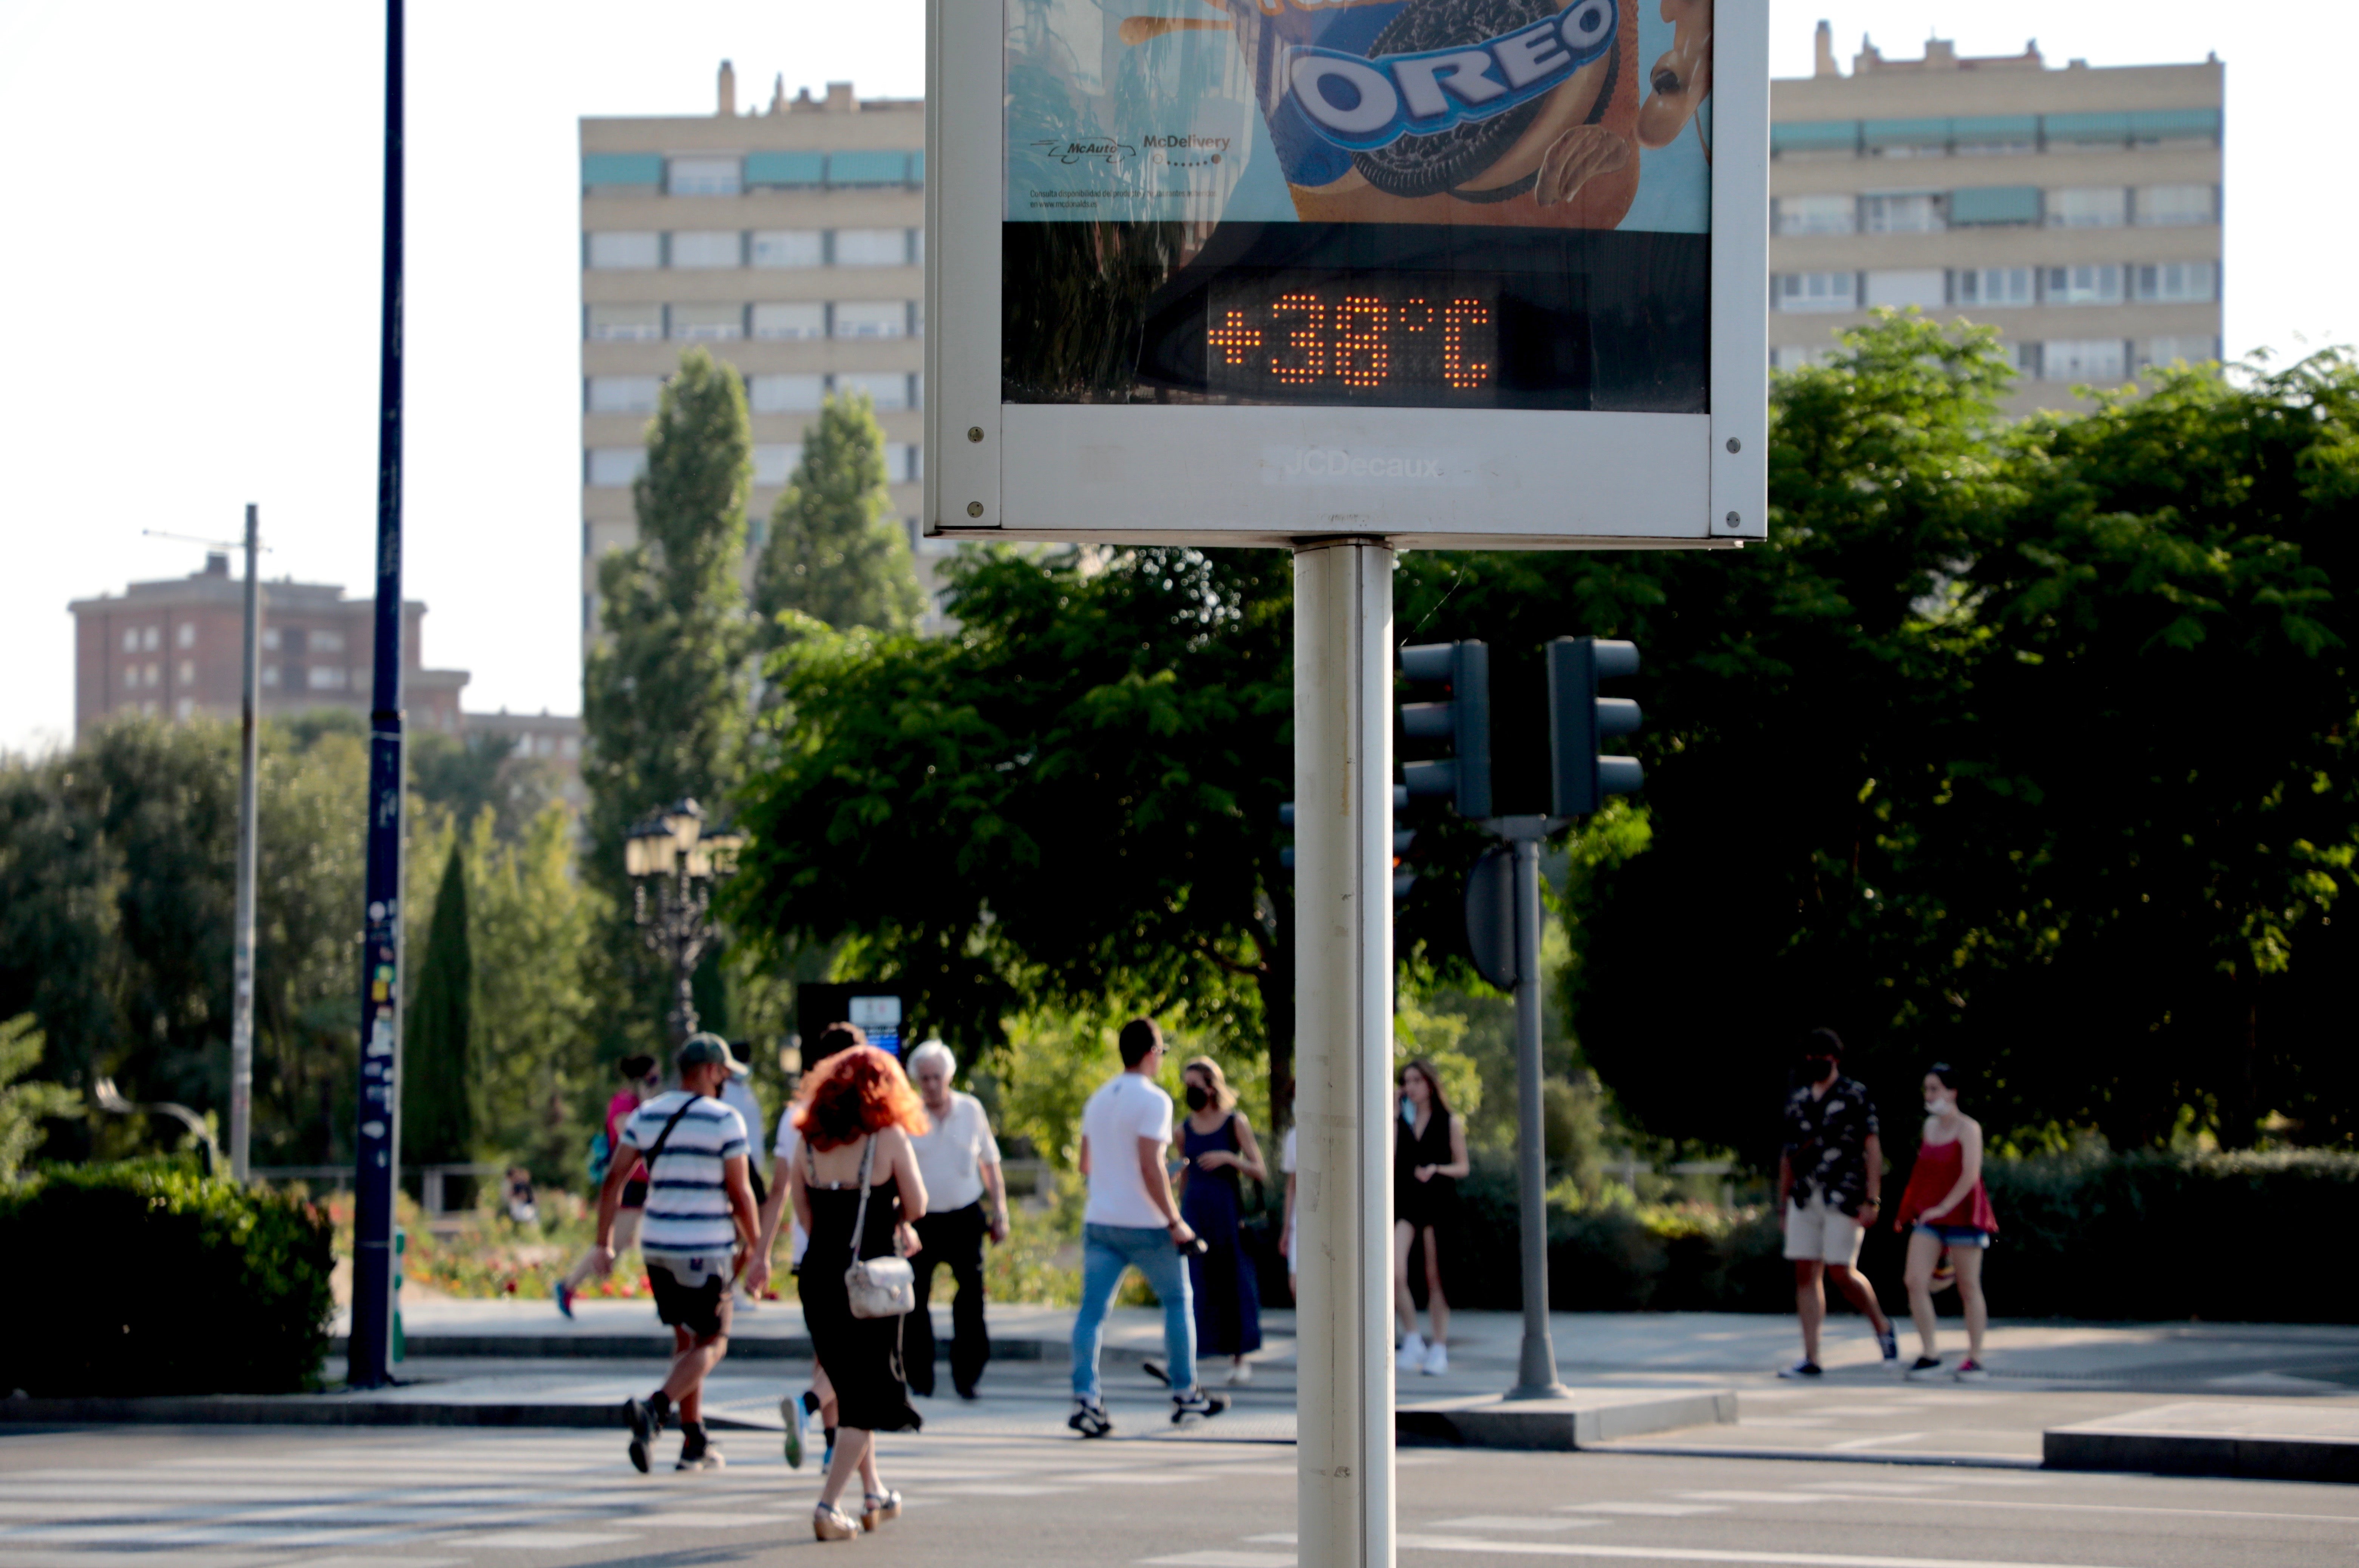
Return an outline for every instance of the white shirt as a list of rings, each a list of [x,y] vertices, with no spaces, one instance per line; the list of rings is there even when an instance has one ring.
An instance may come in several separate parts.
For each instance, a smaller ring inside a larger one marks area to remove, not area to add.
[[[641,1252],[687,1256],[730,1252],[736,1243],[736,1231],[723,1180],[725,1160],[748,1155],[746,1129],[737,1111],[716,1099],[673,1090],[640,1106],[622,1130],[624,1144],[646,1152],[660,1142],[663,1148],[647,1173],[649,1190],[640,1240]]]
[[[1140,1168],[1137,1140],[1144,1138],[1168,1144],[1172,1135],[1173,1109],[1170,1097],[1143,1075],[1125,1071],[1092,1095],[1082,1112],[1082,1130],[1089,1144],[1092,1165],[1083,1223],[1125,1227],[1164,1229],[1169,1223],[1163,1210],[1149,1198]]]
[[[1297,1127],[1289,1126],[1282,1142],[1280,1163],[1279,1167],[1281,1173],[1293,1174],[1297,1169]]]
[[[980,1166],[999,1164],[1002,1159],[984,1110],[975,1097],[952,1090],[949,1112],[934,1119],[930,1131],[911,1140],[919,1170],[926,1189],[928,1212],[941,1215],[974,1204],[985,1194]]]
[[[774,1157],[787,1161],[790,1172],[800,1146],[800,1136],[792,1120],[794,1107],[790,1102],[781,1112],[777,1122],[774,1146]],[[809,1245],[809,1236],[799,1216],[789,1209],[789,1225],[790,1265],[799,1267]]]
[[[739,1113],[749,1137],[761,1127],[762,1113],[758,1099],[752,1090],[748,1079],[733,1076],[725,1079],[718,1098]]]

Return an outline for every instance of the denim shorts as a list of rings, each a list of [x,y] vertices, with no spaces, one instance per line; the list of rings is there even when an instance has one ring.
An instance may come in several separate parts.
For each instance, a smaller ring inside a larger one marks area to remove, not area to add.
[[[1919,1222],[1914,1227],[1917,1233],[1935,1237],[1951,1249],[1965,1247],[1986,1249],[1990,1245],[1991,1234],[1972,1227],[1962,1226],[1939,1226]]]

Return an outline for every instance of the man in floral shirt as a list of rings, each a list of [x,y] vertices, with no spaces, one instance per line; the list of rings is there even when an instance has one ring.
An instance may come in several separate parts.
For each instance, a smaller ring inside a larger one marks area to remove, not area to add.
[[[1799,1051],[1799,1086],[1788,1096],[1784,1110],[1784,1139],[1777,1173],[1777,1200],[1784,1220],[1784,1256],[1794,1263],[1804,1358],[1779,1374],[1787,1379],[1820,1378],[1821,1331],[1825,1311],[1822,1278],[1830,1275],[1847,1299],[1871,1321],[1886,1363],[1897,1363],[1897,1346],[1892,1325],[1855,1265],[1864,1228],[1879,1218],[1882,1154],[1876,1113],[1864,1084],[1841,1075],[1842,1043],[1832,1030],[1818,1029],[1806,1035]]]

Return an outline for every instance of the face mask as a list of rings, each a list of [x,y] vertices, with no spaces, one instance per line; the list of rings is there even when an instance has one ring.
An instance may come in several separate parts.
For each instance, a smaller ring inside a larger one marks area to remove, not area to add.
[[[1930,1116],[1940,1117],[1947,1114],[1955,1108],[1954,1098],[1945,1097],[1934,1097],[1927,1099],[1925,1103],[1926,1113]]]
[[[1800,1062],[1799,1070],[1803,1082],[1817,1083],[1826,1077],[1834,1065],[1832,1059],[1821,1057],[1805,1057]]]
[[[1191,1110],[1201,1110],[1210,1103],[1211,1096],[1205,1088],[1200,1086],[1191,1084],[1185,1088],[1185,1099]]]
[[[1404,1094],[1400,1105],[1400,1115],[1404,1122],[1413,1125],[1416,1119],[1416,1107]]]

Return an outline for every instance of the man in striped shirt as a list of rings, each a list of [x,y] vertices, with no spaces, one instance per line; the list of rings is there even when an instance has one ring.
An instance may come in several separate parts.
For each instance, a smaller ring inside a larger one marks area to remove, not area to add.
[[[703,1380],[725,1353],[734,1280],[745,1267],[758,1226],[748,1175],[748,1133],[738,1112],[714,1097],[735,1064],[724,1040],[701,1032],[689,1038],[676,1057],[681,1087],[643,1103],[624,1126],[621,1141],[600,1191],[594,1258],[611,1268],[611,1240],[623,1187],[644,1160],[649,1168],[640,1248],[661,1321],[674,1330],[676,1352],[669,1377],[649,1399],[626,1400],[625,1417],[632,1432],[628,1456],[642,1474],[649,1470],[649,1448],[676,1404],[684,1438],[679,1470],[718,1469],[723,1461],[708,1441],[700,1409]]]

